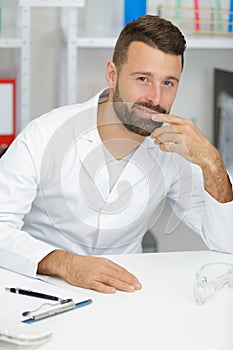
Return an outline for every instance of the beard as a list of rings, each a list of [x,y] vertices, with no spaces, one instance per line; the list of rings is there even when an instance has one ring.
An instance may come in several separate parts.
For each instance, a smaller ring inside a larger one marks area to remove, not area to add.
[[[138,115],[137,108],[149,110],[153,112],[162,114],[166,114],[167,113],[165,109],[158,105],[155,106],[148,102],[139,102],[132,104],[124,102],[120,96],[118,83],[116,87],[113,94],[113,107],[116,114],[118,118],[127,129],[132,132],[139,135],[144,136],[148,136],[157,128],[161,127],[163,123],[161,122],[157,122],[153,121],[149,118],[144,118]]]

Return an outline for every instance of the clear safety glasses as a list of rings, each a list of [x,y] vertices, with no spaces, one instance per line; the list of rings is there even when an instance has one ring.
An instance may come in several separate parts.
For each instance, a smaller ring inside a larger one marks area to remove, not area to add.
[[[233,287],[233,264],[220,262],[218,263],[209,263],[202,266],[198,271],[195,277],[194,290],[194,297],[196,302],[200,305],[204,304],[211,296],[220,290],[225,286]]]

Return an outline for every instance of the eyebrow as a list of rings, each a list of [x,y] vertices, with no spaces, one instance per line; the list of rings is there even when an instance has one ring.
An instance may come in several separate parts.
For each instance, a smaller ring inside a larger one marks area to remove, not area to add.
[[[140,75],[144,75],[149,77],[153,77],[153,74],[149,72],[142,71],[139,71],[132,73],[131,76]],[[174,80],[179,83],[179,79],[177,77],[173,76],[168,76],[163,80]]]

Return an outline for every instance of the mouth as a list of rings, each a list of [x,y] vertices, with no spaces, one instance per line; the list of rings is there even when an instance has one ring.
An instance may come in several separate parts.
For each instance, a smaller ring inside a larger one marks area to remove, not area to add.
[[[136,107],[135,105],[135,109],[136,109],[138,114],[141,114],[139,115],[146,119],[151,119],[152,115],[154,115],[160,113],[156,111],[151,109],[144,106],[137,105]]]

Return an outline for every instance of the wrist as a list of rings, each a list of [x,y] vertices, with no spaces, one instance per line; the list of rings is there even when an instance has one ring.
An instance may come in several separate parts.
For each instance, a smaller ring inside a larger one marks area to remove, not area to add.
[[[213,148],[206,156],[202,161],[202,162],[200,165],[203,171],[203,172],[207,172],[212,174],[213,175],[214,175],[220,172],[221,174],[223,170],[226,172],[226,170],[220,154],[218,150],[214,147]]]
[[[226,169],[220,155],[216,157],[214,162],[211,161],[206,163],[202,168],[203,175],[204,179],[205,190],[215,199],[220,203],[224,203],[229,202],[233,200],[233,195],[232,186]]]
[[[68,260],[70,260],[74,254],[65,251],[59,250],[54,250],[42,259],[38,264],[38,273],[43,274],[54,276],[58,276],[63,278],[67,275],[69,266]]]

